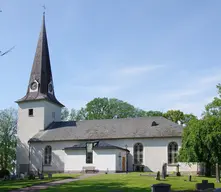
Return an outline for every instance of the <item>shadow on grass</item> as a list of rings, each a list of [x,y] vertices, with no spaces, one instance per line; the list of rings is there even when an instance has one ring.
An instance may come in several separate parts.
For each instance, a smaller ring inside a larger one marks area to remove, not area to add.
[[[46,178],[42,180],[37,179],[33,180],[16,180],[4,181],[0,181],[0,191],[3,192],[7,192],[9,191],[18,189],[32,186],[39,185],[51,182],[65,179],[74,178],[76,177],[68,176],[64,176],[62,177],[56,177],[49,179],[50,178]]]
[[[84,192],[88,191],[93,192],[151,192],[151,188],[150,187],[148,188],[140,186],[141,187],[129,186],[125,185],[125,181],[124,183],[119,182],[97,183],[93,183],[91,180],[91,182],[84,183],[86,182],[74,182],[59,186],[60,187],[55,187],[49,188],[45,190],[42,190],[42,192],[73,192],[71,191],[78,192]]]
[[[75,192],[84,192],[88,191],[93,192],[151,192],[151,186],[147,187],[139,186],[129,186],[125,185],[125,183],[114,182],[108,183],[98,183],[100,184],[92,183],[86,183],[88,184],[82,183],[79,182],[79,183],[75,182],[77,183],[71,183],[63,185],[60,186],[56,188],[56,187],[49,188],[45,190],[42,190],[42,192],[70,192],[74,191]],[[195,192],[195,190],[171,190],[171,192]]]

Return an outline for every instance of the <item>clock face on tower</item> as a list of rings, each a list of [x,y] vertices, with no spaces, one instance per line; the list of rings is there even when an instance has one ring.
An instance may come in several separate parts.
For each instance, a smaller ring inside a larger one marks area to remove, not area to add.
[[[37,82],[33,82],[32,81],[31,86],[30,88],[33,90],[36,90],[38,85],[37,86]]]

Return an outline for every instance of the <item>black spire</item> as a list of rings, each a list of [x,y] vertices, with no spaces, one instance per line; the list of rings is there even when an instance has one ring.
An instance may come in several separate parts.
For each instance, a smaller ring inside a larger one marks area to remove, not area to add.
[[[54,91],[52,74],[51,69],[49,51],[48,45],[47,38],[45,23],[45,13],[43,13],[43,17],[42,26],[40,34],[37,45],[37,47],[35,55],[31,73],[27,92],[25,96],[21,99],[16,102],[18,102],[38,100],[44,99],[64,107],[64,105],[62,104],[56,99]]]

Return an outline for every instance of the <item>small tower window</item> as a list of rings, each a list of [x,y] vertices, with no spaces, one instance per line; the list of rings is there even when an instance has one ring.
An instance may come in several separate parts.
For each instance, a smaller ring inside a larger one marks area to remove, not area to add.
[[[54,121],[55,118],[55,112],[52,112],[52,117]]]
[[[29,109],[29,113],[28,111],[29,115],[29,116],[33,116],[33,109]]]

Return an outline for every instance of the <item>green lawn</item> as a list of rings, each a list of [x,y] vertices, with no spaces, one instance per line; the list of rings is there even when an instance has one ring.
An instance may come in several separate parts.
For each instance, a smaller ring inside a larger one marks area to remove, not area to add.
[[[97,192],[142,192],[151,191],[151,184],[162,182],[171,184],[172,191],[181,190],[190,190],[190,191],[195,189],[195,184],[202,181],[203,179],[207,179],[211,182],[214,182],[216,187],[221,187],[221,183],[215,183],[215,178],[197,177],[192,177],[192,182],[184,181],[188,179],[188,176],[174,177],[167,177],[165,181],[156,181],[153,176],[142,176],[138,173],[131,173],[127,174],[113,174],[93,176],[83,180],[70,183],[55,187],[50,188],[42,191],[43,192],[72,192],[70,191],[79,192],[86,192],[84,191]]]
[[[81,174],[53,174],[52,178],[50,180],[46,175],[44,180],[34,179],[36,180],[27,180],[29,179],[22,180],[18,180],[4,181],[0,181],[0,191],[2,192],[9,191],[15,189],[24,188],[22,187],[27,187],[38,184],[45,183],[53,181],[65,179],[70,178],[75,178]]]

